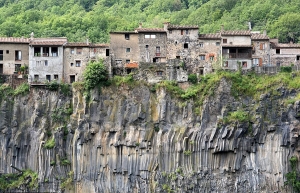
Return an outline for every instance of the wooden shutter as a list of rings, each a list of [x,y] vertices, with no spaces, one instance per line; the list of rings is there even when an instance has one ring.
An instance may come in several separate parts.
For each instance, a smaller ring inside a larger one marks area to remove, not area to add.
[[[260,50],[263,50],[263,43],[260,43]]]
[[[262,62],[263,62],[261,57],[260,59],[259,57],[259,66],[262,66]]]

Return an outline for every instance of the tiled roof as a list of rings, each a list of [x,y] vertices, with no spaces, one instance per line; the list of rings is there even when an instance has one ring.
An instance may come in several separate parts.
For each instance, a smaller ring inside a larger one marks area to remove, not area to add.
[[[135,34],[138,32],[130,31],[114,31],[110,32],[110,34]]]
[[[34,39],[30,41],[30,45],[59,45],[61,46],[67,43],[67,38],[62,37],[60,38],[34,38]]]
[[[91,47],[109,47],[109,44],[90,44]]]
[[[138,68],[138,66],[139,66],[137,62],[131,62],[133,63],[129,63],[125,64],[125,67],[128,68]]]
[[[267,40],[270,38],[266,35],[257,33],[252,33],[251,35],[251,39],[256,40]]]
[[[89,47],[90,46],[89,42],[88,44],[83,42],[71,42],[73,43],[68,43],[64,46],[69,47]]]
[[[177,29],[199,29],[199,27],[197,25],[193,26],[185,26],[173,25],[169,25],[168,28],[168,30]]]
[[[236,30],[234,31],[221,31],[221,35],[223,36],[227,36],[225,35],[230,36],[234,35],[237,36],[246,36],[250,35],[249,36],[251,35],[251,31],[247,30]]]
[[[288,44],[276,43],[272,43],[272,47],[277,48],[300,48],[300,44],[296,44],[290,43],[291,44],[286,43]]]
[[[222,44],[222,47],[249,47],[247,48],[251,47],[252,49],[252,45],[241,45],[227,44]]]
[[[0,42],[3,43],[29,43],[29,39],[27,38],[23,38],[9,37],[0,37]]]
[[[144,32],[153,32],[166,33],[166,31],[162,28],[136,28],[135,31],[139,33]]]
[[[219,33],[215,33],[217,34],[199,34],[198,38],[199,36],[199,39],[221,39],[221,37]]]

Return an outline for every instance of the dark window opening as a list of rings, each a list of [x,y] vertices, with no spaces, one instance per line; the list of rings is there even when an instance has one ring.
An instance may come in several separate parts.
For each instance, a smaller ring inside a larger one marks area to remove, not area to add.
[[[199,45],[199,47],[204,47],[204,43],[202,42],[200,42]]]
[[[41,56],[41,48],[39,47],[34,47],[34,56]]]
[[[20,70],[21,64],[15,64],[15,72],[19,72]]]
[[[160,56],[160,47],[156,47],[156,56]]]
[[[70,75],[70,83],[76,82],[75,81],[75,75]]]
[[[77,54],[82,54],[82,48],[77,48],[76,51],[77,49]]]
[[[9,50],[6,50],[6,54],[9,54]]]
[[[216,42],[216,46],[220,46],[220,42]]]
[[[3,60],[3,50],[0,50],[0,60]]]
[[[280,61],[277,61],[276,64],[277,67],[280,67]]]
[[[51,80],[51,75],[46,75],[46,80],[50,82]]]
[[[43,55],[43,57],[48,57],[49,55],[49,47],[43,47],[42,49]]]
[[[22,60],[22,52],[18,50],[16,50],[15,53],[15,60]]]
[[[81,66],[81,62],[82,61],[78,60],[76,62],[75,60],[76,67],[80,67]]]
[[[57,57],[58,55],[58,47],[52,47],[51,49],[52,55],[52,57]]]
[[[125,34],[125,39],[128,40],[130,39],[130,35],[129,34]]]
[[[228,67],[228,61],[225,61],[224,66],[224,67]]]
[[[130,63],[130,60],[128,59],[127,58],[126,63]]]
[[[130,52],[131,51],[130,48],[126,48],[126,52]]]
[[[200,75],[203,75],[204,73],[204,69],[202,68],[200,68]]]
[[[184,43],[184,48],[187,49],[188,47],[188,43]]]
[[[227,39],[223,39],[223,43],[226,44],[227,43]]]
[[[172,30],[169,30],[169,34],[172,34]]]
[[[108,49],[106,49],[106,56],[109,56],[110,54],[110,50]]]
[[[299,60],[300,60],[300,56],[298,54],[296,59]]]
[[[157,72],[157,76],[163,76],[163,71],[157,71],[156,74]]]
[[[126,70],[127,74],[130,74],[132,71],[133,70],[129,68]]]
[[[176,59],[180,59],[180,56],[176,56]]]
[[[186,30],[186,34],[189,34],[189,30]]]
[[[45,60],[44,63],[45,66],[48,66],[48,60]]]
[[[73,67],[74,65],[74,63],[70,63],[70,66]]]
[[[0,74],[3,74],[3,64],[0,64]]]
[[[242,62],[242,67],[245,68],[247,67],[247,62],[245,61]]]
[[[146,45],[145,48],[148,49],[149,47],[149,45]]]
[[[280,49],[276,49],[276,54],[280,54]]]
[[[181,35],[183,35],[183,30],[181,30]]]
[[[35,74],[34,77],[34,81],[38,81],[39,79],[39,75]]]
[[[58,80],[58,75],[56,73],[54,76],[55,81],[56,80]]]
[[[159,58],[153,58],[153,63],[158,63],[159,62]]]

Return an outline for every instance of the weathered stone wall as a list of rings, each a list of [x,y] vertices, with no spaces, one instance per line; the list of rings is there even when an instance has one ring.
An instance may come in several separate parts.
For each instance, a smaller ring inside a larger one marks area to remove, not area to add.
[[[267,40],[252,40],[252,49],[253,51],[252,58],[257,58],[262,60],[261,63],[261,65],[264,65],[271,64],[270,55],[270,50],[271,50],[269,41]],[[266,45],[263,47],[259,46],[262,44]],[[259,66],[259,61],[258,64]],[[274,64],[275,66],[275,63]]]
[[[300,109],[299,102],[285,107],[282,99],[294,96],[298,93],[278,86],[278,95],[263,94],[258,101],[247,97],[238,99],[231,96],[229,83],[223,79],[211,98],[207,99],[201,107],[195,107],[195,101],[182,101],[172,97],[162,87],[156,90],[141,83],[132,88],[125,85],[118,87],[102,88],[102,93],[93,91],[90,98],[87,102],[81,92],[74,90],[72,99],[43,89],[37,90],[33,89],[28,96],[18,97],[13,100],[5,100],[1,102],[0,119],[0,171],[5,173],[16,172],[8,165],[13,164],[21,169],[29,168],[39,173],[39,182],[47,181],[59,181],[70,171],[74,172],[72,185],[65,190],[69,192],[164,192],[171,190],[178,192],[292,192],[284,187],[285,175],[289,170],[289,159],[292,155],[299,156],[298,151],[299,116]],[[249,112],[255,119],[250,123],[227,125],[220,124],[220,120],[230,112],[241,108]],[[58,108],[65,109],[72,105],[73,112],[66,126],[68,132],[63,128],[63,124],[53,120],[53,114]],[[44,149],[45,143],[53,137],[55,138],[55,147],[51,149]],[[61,161],[66,158],[72,165],[63,165]],[[52,160],[57,163],[51,166]]]

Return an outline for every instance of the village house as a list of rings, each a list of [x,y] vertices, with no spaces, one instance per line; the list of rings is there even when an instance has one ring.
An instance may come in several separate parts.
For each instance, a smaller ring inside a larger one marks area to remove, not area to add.
[[[4,37],[1,37],[0,40],[0,74],[10,75],[12,74],[16,74],[21,71],[20,70],[21,66],[27,66],[28,68],[29,60],[29,39],[27,38]]]
[[[63,59],[64,69],[63,74],[64,72],[64,82],[68,83],[72,83],[76,81],[83,81],[83,73],[87,65],[90,61],[95,61],[104,60],[105,64],[109,65],[109,60],[105,59],[110,56],[109,55],[109,46],[106,44],[92,44],[88,42],[88,39],[86,43],[79,42],[81,43],[66,43],[64,46],[64,54]]]
[[[60,82],[63,80],[63,68],[64,70],[63,61],[63,47],[67,42],[67,38],[34,38],[32,33],[30,40],[29,47],[29,69],[28,82],[32,84],[38,84],[52,81],[53,80]]]

